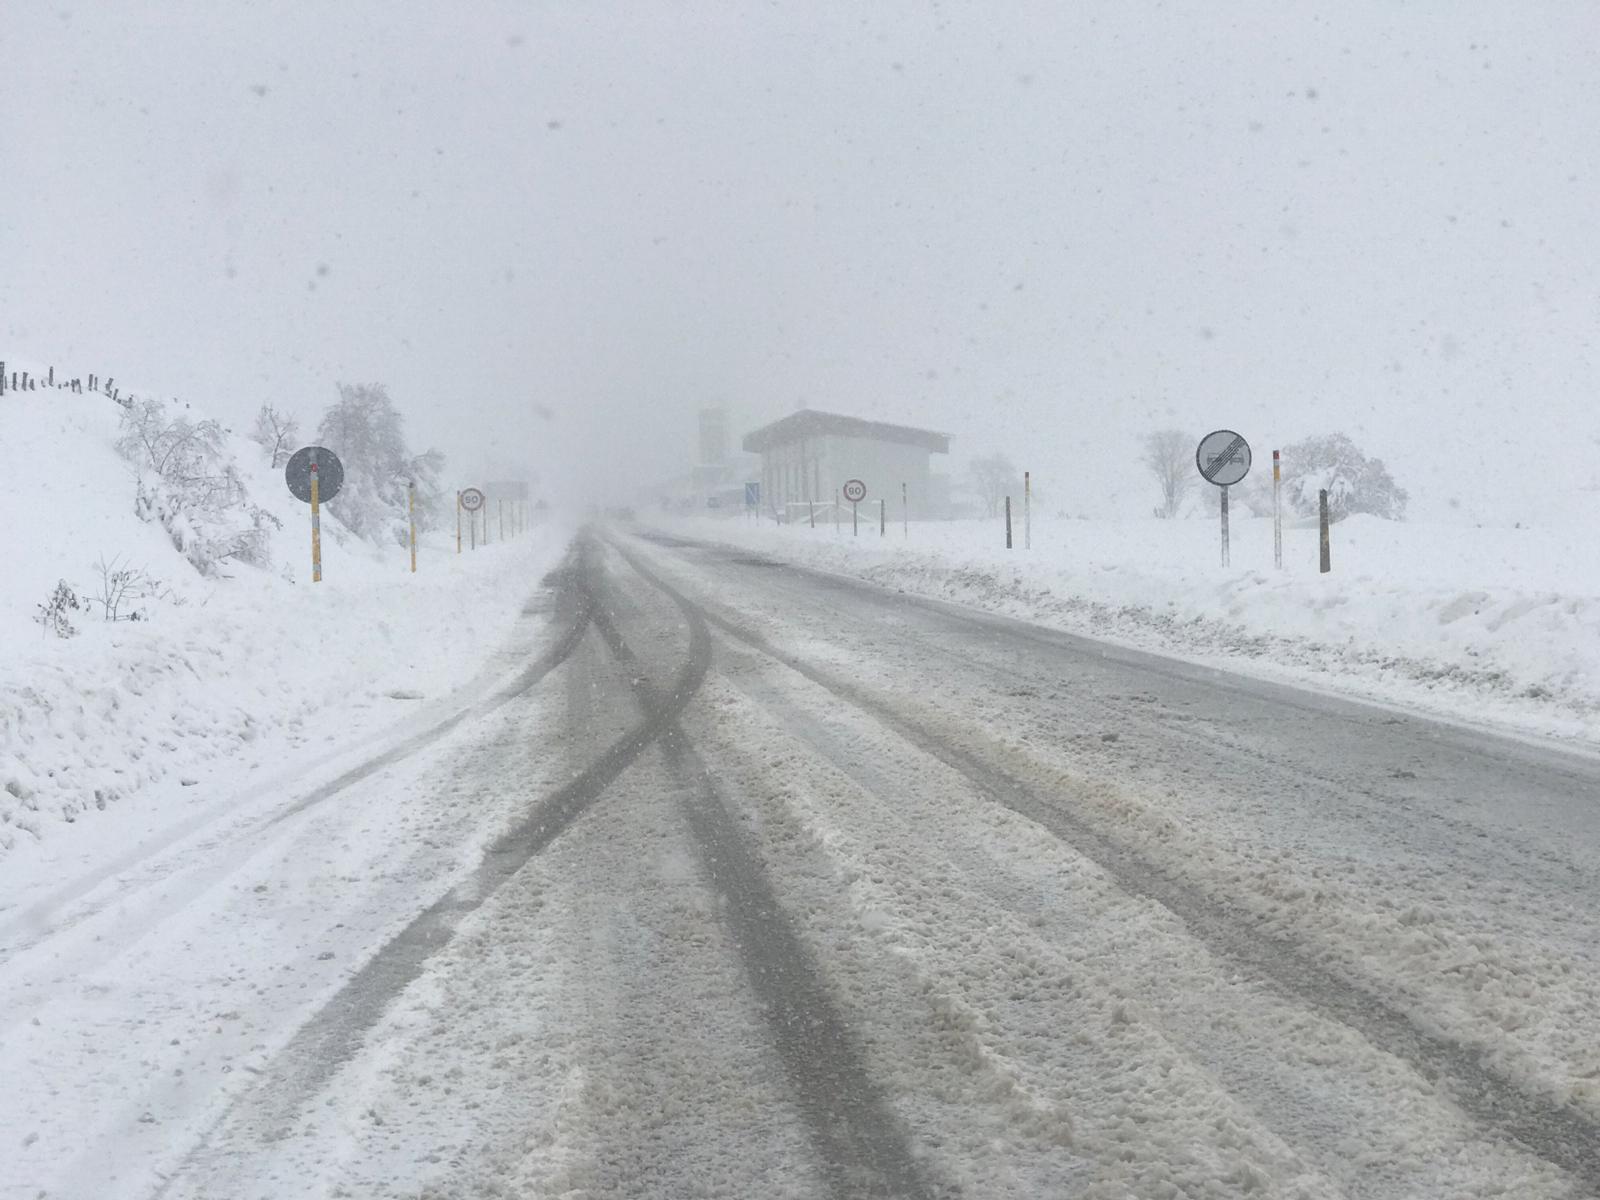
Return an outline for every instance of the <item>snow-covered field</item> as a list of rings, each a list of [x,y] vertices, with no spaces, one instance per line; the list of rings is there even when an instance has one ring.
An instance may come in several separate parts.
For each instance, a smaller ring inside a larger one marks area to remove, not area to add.
[[[8,530],[7,563],[0,576],[0,855],[6,862],[6,895],[186,817],[293,762],[303,768],[409,718],[436,718],[450,693],[478,674],[566,543],[566,530],[538,525],[522,537],[456,556],[453,529],[424,537],[415,575],[401,546],[379,547],[352,537],[328,511],[323,520],[324,580],[311,585],[309,515],[254,443],[230,435],[229,447],[250,499],[282,523],[270,536],[271,569],[232,563],[204,577],[177,551],[162,525],[135,515],[136,472],[114,447],[123,410],[104,395],[44,389],[0,397],[0,437],[11,463],[10,485],[0,495],[0,524]],[[101,585],[100,561],[141,569],[158,582],[155,595],[133,602],[144,619],[108,621],[93,598]],[[33,619],[62,579],[87,606],[67,614],[78,634],[62,639]]]
[[[650,517],[651,522],[682,535],[742,546],[768,555],[1191,660],[1537,735],[1600,742],[1600,561],[1592,552],[1593,530],[1600,525],[1600,495],[1578,492],[1538,524],[1487,525],[1403,522],[1356,516],[1332,528],[1332,573],[1319,574],[1316,528],[1284,529],[1284,570],[1273,568],[1271,520],[1235,517],[1231,533],[1231,568],[1222,568],[1215,520],[1072,520],[1034,517],[1030,550],[1019,519],[1008,552],[1001,521],[889,524],[880,536],[876,505],[863,505],[860,533],[820,518],[817,527],[728,519]]]

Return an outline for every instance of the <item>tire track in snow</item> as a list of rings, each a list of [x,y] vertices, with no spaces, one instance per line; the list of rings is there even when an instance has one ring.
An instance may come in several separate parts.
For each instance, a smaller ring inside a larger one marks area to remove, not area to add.
[[[690,657],[676,675],[667,698],[638,725],[613,742],[567,784],[540,800],[525,819],[491,845],[477,869],[420,913],[382,947],[293,1035],[266,1070],[261,1082],[229,1103],[154,1194],[154,1200],[169,1194],[226,1123],[242,1114],[262,1141],[281,1139],[302,1104],[322,1089],[351,1058],[396,996],[419,977],[430,958],[449,944],[461,922],[491,898],[500,887],[582,815],[635,760],[670,727],[697,692],[709,667],[711,647],[708,633],[691,647]],[[584,577],[594,569],[591,542],[581,540],[571,583],[581,593],[590,591]],[[584,602],[585,628],[598,625],[593,602]]]
[[[706,766],[677,720],[683,708],[675,694],[661,695],[641,672],[634,683],[637,700],[646,714],[671,716],[660,743],[669,769],[683,786],[682,809],[694,837],[702,868],[725,903],[723,912],[822,1168],[834,1198],[889,1197],[923,1200],[950,1195],[950,1190],[929,1180],[913,1155],[907,1134],[864,1068],[864,1056],[762,868],[717,789]],[[694,656],[709,661],[712,645],[705,615],[670,587],[641,569],[627,553],[614,546],[639,575],[678,606],[689,623]],[[619,663],[636,668],[639,661],[619,631],[602,596],[593,595],[594,625]]]
[[[1484,1130],[1513,1141],[1575,1177],[1585,1187],[1600,1194],[1600,1126],[1576,1109],[1524,1091],[1485,1064],[1472,1050],[1452,1040],[1427,1033],[1386,1002],[1316,963],[1295,943],[1242,925],[1229,907],[1196,887],[1161,872],[1111,837],[1065,809],[1046,803],[1024,781],[979,754],[952,743],[948,734],[926,728],[862,688],[780,650],[761,635],[680,595],[624,548],[617,550],[637,572],[724,634],[777,661],[845,703],[867,713],[913,745],[962,775],[981,793],[1043,827],[1097,865],[1128,892],[1154,900],[1175,915],[1212,953],[1238,964],[1286,996],[1360,1033],[1374,1046],[1407,1062],[1425,1078],[1438,1082],[1447,1095]]]

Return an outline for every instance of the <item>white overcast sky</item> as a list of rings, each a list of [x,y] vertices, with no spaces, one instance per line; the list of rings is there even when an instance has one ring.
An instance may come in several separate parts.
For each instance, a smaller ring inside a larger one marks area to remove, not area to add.
[[[1001,449],[1035,471],[1052,502],[1075,511],[1155,502],[1132,462],[1139,433],[1156,425],[1239,428],[1258,450],[1339,427],[1385,458],[1427,508],[1451,493],[1600,478],[1600,6],[1593,3],[893,3],[226,3],[3,3],[0,45],[0,353],[116,375],[242,420],[269,399],[313,421],[339,381],[384,381],[409,414],[415,442],[440,444],[465,474],[525,461],[568,494],[591,498],[688,467],[697,405],[726,401],[740,430],[803,405],[932,425],[956,435],[956,458]]]

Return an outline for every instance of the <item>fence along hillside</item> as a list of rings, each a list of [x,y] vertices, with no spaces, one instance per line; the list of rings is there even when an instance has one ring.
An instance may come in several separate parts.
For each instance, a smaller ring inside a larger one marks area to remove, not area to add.
[[[91,393],[102,394],[125,408],[130,407],[138,397],[130,393],[124,394],[116,385],[113,377],[94,374],[57,379],[55,366],[49,366],[42,377],[28,370],[9,369],[6,360],[0,360],[0,397],[15,392],[33,392],[41,389],[69,391],[76,394]]]

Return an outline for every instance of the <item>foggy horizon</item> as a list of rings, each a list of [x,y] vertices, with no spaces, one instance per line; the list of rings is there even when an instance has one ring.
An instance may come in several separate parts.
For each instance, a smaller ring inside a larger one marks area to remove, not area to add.
[[[0,204],[0,250],[16,279],[4,309],[4,350],[72,372],[100,371],[245,425],[263,401],[291,410],[311,430],[340,383],[383,382],[407,417],[412,442],[444,449],[456,484],[498,464],[526,463],[554,498],[606,502],[692,466],[697,408],[722,403],[738,435],[802,406],[948,431],[955,473],[973,455],[1001,451],[1036,473],[1054,511],[1147,513],[1151,487],[1134,460],[1140,435],[1157,427],[1240,429],[1257,451],[1339,429],[1388,462],[1423,516],[1467,492],[1592,486],[1600,250],[1592,233],[1600,164],[1600,16],[1587,7],[1403,9],[1368,2],[1317,16],[1307,5],[1163,6],[807,6],[803,10],[485,5],[72,6],[17,10],[0,30],[0,133],[10,176]]]

